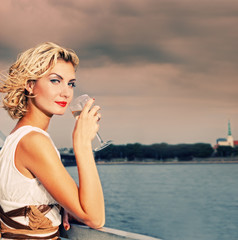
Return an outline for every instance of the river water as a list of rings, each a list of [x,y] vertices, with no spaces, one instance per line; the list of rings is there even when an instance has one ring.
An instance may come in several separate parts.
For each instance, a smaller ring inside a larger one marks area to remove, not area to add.
[[[98,165],[98,169],[101,179],[105,196],[106,212],[106,227],[110,227],[132,232],[148,235],[166,240],[238,240],[238,164],[181,164],[141,165],[127,164],[125,165]],[[77,171],[76,167],[68,167],[67,169],[74,179],[77,179]]]

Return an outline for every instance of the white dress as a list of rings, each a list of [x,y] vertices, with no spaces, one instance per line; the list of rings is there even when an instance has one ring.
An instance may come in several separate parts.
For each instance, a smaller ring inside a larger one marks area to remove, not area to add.
[[[23,126],[18,129],[7,137],[3,146],[0,152],[0,205],[5,212],[22,207],[29,205],[56,204],[56,202],[39,181],[37,178],[31,179],[25,176],[19,172],[15,165],[15,160],[14,162],[16,148],[21,138],[32,131],[39,132],[49,137],[59,156],[60,157],[59,153],[48,133],[41,129],[36,127],[28,126]],[[61,216],[57,207],[53,207],[45,216],[51,220],[53,226],[57,226],[61,224]],[[14,220],[28,226],[29,221],[28,217],[15,217]]]

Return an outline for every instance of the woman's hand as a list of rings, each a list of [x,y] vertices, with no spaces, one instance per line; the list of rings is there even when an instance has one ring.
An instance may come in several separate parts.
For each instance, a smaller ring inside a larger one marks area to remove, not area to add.
[[[91,143],[99,129],[99,126],[98,121],[100,120],[101,116],[101,114],[97,111],[101,109],[100,108],[99,106],[92,106],[95,100],[94,99],[90,99],[85,105],[81,113],[76,121],[75,127],[73,133],[73,139],[74,147],[78,148],[78,147],[82,146],[86,146],[90,145],[91,147]]]

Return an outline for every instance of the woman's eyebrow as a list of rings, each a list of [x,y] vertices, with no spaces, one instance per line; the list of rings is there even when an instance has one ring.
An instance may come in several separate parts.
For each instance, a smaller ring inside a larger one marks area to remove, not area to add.
[[[48,76],[55,75],[62,80],[63,80],[63,76],[62,78],[59,74],[53,73],[52,73]],[[72,80],[68,80],[71,81],[76,81],[76,79],[70,79]]]
[[[48,76],[55,75],[59,78],[63,80],[63,76],[62,78],[59,74],[53,73],[52,73]]]

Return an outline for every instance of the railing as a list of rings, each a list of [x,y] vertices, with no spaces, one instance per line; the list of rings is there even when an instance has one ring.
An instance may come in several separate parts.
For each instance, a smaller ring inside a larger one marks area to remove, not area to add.
[[[89,228],[89,227],[76,224],[71,224],[71,227],[69,231],[62,230],[61,234],[62,238],[60,239],[81,240],[117,240],[124,239],[133,240],[162,240],[160,239],[144,235],[133,233],[128,232],[110,228],[104,227],[101,229],[97,230]]]

